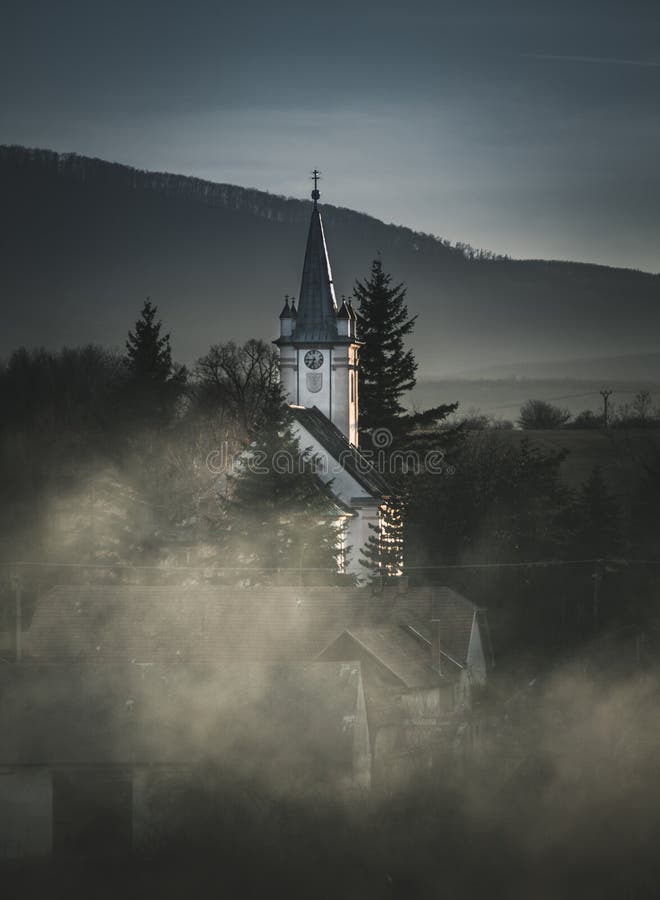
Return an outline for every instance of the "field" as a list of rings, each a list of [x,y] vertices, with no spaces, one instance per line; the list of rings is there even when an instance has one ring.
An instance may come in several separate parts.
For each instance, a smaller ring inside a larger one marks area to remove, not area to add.
[[[500,431],[501,440],[518,441],[527,438],[546,452],[567,449],[569,453],[562,466],[561,473],[566,484],[572,488],[578,488],[589,476],[595,465],[599,466],[612,492],[616,494],[625,506],[637,489],[645,464],[660,450],[660,429],[612,429],[605,430],[596,429],[584,430]]]
[[[650,390],[654,407],[660,405],[660,382],[639,381],[602,381],[552,378],[548,379],[507,378],[503,379],[464,379],[420,380],[407,399],[411,407],[422,409],[445,402],[460,402],[459,412],[463,415],[475,411],[500,419],[516,420],[521,406],[527,399],[538,399],[547,400],[567,409],[574,415],[587,409],[597,412],[602,411],[602,400],[600,392],[604,387],[613,391],[610,401],[610,407],[615,412],[620,405],[631,403],[639,390]]]

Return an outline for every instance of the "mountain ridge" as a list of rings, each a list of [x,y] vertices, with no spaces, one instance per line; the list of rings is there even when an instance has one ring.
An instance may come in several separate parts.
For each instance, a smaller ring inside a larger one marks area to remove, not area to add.
[[[283,294],[297,295],[311,201],[169,173],[157,173],[73,154],[4,145],[0,147],[0,238],[5,264],[0,272],[0,296],[6,309],[0,356],[20,344],[121,343],[146,295],[157,303],[172,337],[176,357],[188,362],[205,352],[210,342],[274,337]],[[407,283],[409,310],[420,317],[412,342],[424,375],[463,370],[533,358],[584,356],[585,344],[596,344],[601,356],[654,351],[660,318],[660,275],[581,262],[513,260],[398,225],[389,225],[365,213],[323,203],[322,209],[337,294],[350,293],[356,278],[364,278],[378,252],[395,282]]]

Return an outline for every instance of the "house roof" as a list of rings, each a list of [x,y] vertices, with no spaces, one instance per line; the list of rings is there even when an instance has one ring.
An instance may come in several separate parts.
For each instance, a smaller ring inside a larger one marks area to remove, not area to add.
[[[460,668],[464,668],[467,664],[470,641],[474,619],[480,608],[455,590],[445,586],[440,586],[422,590],[411,591],[397,598],[395,617],[407,630],[429,646],[432,638],[432,624],[438,625],[440,649],[445,658]]]
[[[289,406],[294,418],[327,452],[335,460],[373,497],[382,498],[389,496],[393,491],[387,481],[347,438],[337,426],[333,423],[315,406],[311,407]]]
[[[354,730],[362,711],[360,666],[356,663],[319,663],[275,666],[244,664],[218,667],[205,665],[58,664],[5,667],[0,671],[0,765],[150,764],[185,764],[220,759],[232,765],[255,766],[262,774],[265,768],[295,769],[320,763],[324,774],[348,772],[353,766]]]
[[[36,662],[134,662],[140,664],[163,664],[182,661],[228,665],[250,662],[264,664],[313,661],[344,632],[349,632],[409,686],[420,682],[430,662],[431,618],[437,619],[443,653],[460,667],[466,665],[473,619],[478,608],[465,597],[446,587],[412,588],[401,594],[394,588],[375,594],[371,588],[343,587],[197,587],[127,585],[57,586],[39,599],[25,643],[26,656]]]
[[[368,591],[338,587],[261,587],[257,588],[120,585],[56,586],[38,601],[25,649],[34,660],[89,660],[155,662],[183,660],[214,661],[228,663],[245,661],[270,662],[311,660],[348,625],[366,620],[374,599]]]
[[[402,626],[395,624],[381,624],[377,625],[358,626],[346,630],[340,638],[344,636],[357,643],[359,647],[393,675],[407,688],[417,688],[433,686],[438,683],[438,673],[430,666],[430,652]]]

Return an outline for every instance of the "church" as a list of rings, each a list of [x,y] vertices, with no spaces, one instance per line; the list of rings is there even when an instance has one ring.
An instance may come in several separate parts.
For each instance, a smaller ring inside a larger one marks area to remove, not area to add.
[[[361,344],[356,333],[357,316],[349,301],[337,304],[319,204],[318,173],[314,170],[313,205],[304,259],[298,306],[287,297],[280,318],[280,335],[274,342],[279,348],[280,380],[294,418],[294,430],[302,450],[308,450],[317,462],[317,474],[329,487],[341,512],[341,541],[346,550],[344,571],[363,579],[370,574],[361,561],[368,540],[382,528],[383,507],[390,492],[386,479],[358,449],[359,355]]]

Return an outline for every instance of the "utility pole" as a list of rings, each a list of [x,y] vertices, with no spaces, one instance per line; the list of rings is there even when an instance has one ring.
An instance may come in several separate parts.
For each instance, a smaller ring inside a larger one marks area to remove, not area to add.
[[[307,543],[303,540],[301,544],[301,549],[299,563],[299,589],[302,589],[303,583],[303,563],[305,551],[307,547]]]
[[[15,594],[15,616],[14,620],[15,632],[15,661],[19,664],[22,660],[22,627],[22,583],[20,575],[13,575],[11,579]]]
[[[609,398],[613,392],[612,390],[605,389],[600,391],[600,393],[603,398],[603,417],[604,427],[607,428],[609,427]]]
[[[597,628],[598,624],[600,605],[600,594],[604,571],[603,561],[599,560],[595,565],[593,573],[593,614],[594,626]]]

